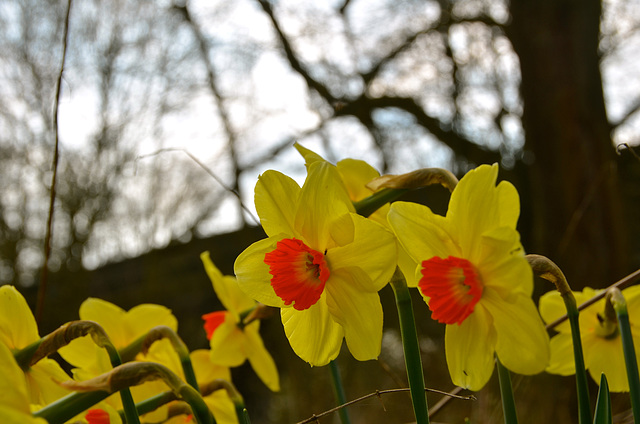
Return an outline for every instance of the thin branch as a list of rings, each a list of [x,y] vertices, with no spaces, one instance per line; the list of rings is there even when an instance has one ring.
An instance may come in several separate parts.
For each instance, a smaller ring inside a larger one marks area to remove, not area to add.
[[[60,67],[56,84],[55,99],[53,110],[54,152],[52,166],[52,176],[50,194],[49,210],[44,245],[44,261],[40,285],[38,289],[35,314],[36,323],[40,323],[42,318],[46,288],[48,280],[48,265],[51,252],[51,244],[53,229],[53,220],[56,192],[57,173],[59,158],[59,107],[61,95],[61,87],[66,58],[68,40],[70,13],[72,0],[68,0],[66,13],[64,21],[63,38],[62,55]]]
[[[229,186],[208,167],[195,156],[187,150],[182,148],[163,148],[151,153],[136,157],[136,161],[161,154],[167,152],[181,152],[185,154],[204,170],[222,187],[236,196],[242,209],[248,214],[257,225],[261,225],[259,221],[245,205],[238,191]]]
[[[228,149],[233,170],[234,176],[232,191],[238,193],[240,192],[239,179],[241,172],[238,163],[238,157],[236,149],[236,137],[230,117],[224,105],[224,98],[218,86],[218,82],[216,72],[214,65],[209,57],[209,48],[207,40],[197,24],[192,18],[187,3],[183,5],[173,5],[172,10],[178,13],[188,25],[193,33],[197,41],[200,54],[207,70],[207,77],[210,91],[213,95],[228,143]],[[240,213],[240,220],[246,224],[244,216]]]
[[[337,112],[335,116],[341,116],[352,115],[358,118],[368,119],[365,116],[370,116],[373,109],[396,108],[404,111],[410,114],[416,119],[416,123],[424,128],[434,136],[453,150],[456,156],[478,164],[499,162],[502,159],[500,153],[486,149],[451,130],[443,127],[443,123],[439,120],[426,114],[423,108],[412,97],[404,97],[386,96],[374,98],[366,96],[362,96],[352,102],[348,103]]]
[[[396,58],[400,54],[410,48],[420,36],[429,32],[432,28],[428,28],[417,32],[408,37],[398,46],[382,58],[368,71],[362,75],[365,85],[368,85],[374,78],[378,76],[380,69],[389,62]]]
[[[578,310],[580,311],[600,300],[605,297],[608,290],[612,288],[617,288],[621,290],[626,287],[634,283],[640,279],[640,268],[634,272],[628,275],[615,283],[611,285],[606,289],[592,298],[578,306]],[[555,327],[568,319],[566,314],[556,320],[546,325],[546,329],[551,329]]]
[[[271,21],[284,50],[286,58],[293,69],[304,78],[309,88],[315,90],[326,101],[333,106],[337,100],[322,83],[313,78],[298,59],[294,52],[291,44],[281,28],[279,23],[275,16],[274,12],[268,0],[257,0],[260,5]]]
[[[377,390],[374,392],[363,396],[318,414],[315,414],[311,417],[295,424],[305,424],[317,421],[321,418],[338,411],[343,408],[373,397],[380,397],[385,394],[403,392],[408,392],[410,388],[400,388],[396,389]],[[477,400],[474,395],[463,396],[434,389],[425,388],[425,391],[440,394],[462,400]]]

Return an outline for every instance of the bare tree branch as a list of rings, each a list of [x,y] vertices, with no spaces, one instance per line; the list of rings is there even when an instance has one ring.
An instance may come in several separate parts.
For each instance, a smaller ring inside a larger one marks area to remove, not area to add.
[[[220,118],[222,122],[227,142],[228,150],[233,171],[233,178],[231,186],[231,191],[237,194],[238,199],[242,198],[240,191],[239,180],[241,172],[239,165],[236,145],[237,137],[229,115],[224,104],[224,98],[218,86],[216,71],[212,62],[209,56],[209,48],[207,40],[197,24],[192,18],[187,4],[182,5],[173,5],[172,10],[176,11],[185,21],[192,31],[197,41],[198,47],[207,71],[207,77],[210,90],[214,97]],[[247,225],[246,219],[240,209],[239,216],[244,225]],[[245,206],[240,202],[241,210]]]
[[[41,321],[48,278],[48,268],[51,251],[51,242],[53,230],[53,220],[56,191],[56,184],[59,156],[59,107],[61,95],[61,87],[67,52],[70,14],[72,0],[68,0],[63,32],[62,57],[56,85],[55,100],[53,110],[54,150],[52,169],[52,178],[51,183],[49,208],[44,246],[44,260],[40,285],[38,288],[35,316],[36,324]]]
[[[257,0],[266,14],[270,19],[284,50],[286,57],[293,69],[301,75],[307,83],[308,87],[314,90],[326,101],[333,106],[337,100],[330,92],[325,85],[314,79],[298,59],[287,37],[282,30],[280,25],[268,0]]]
[[[412,115],[416,120],[417,124],[423,127],[438,139],[452,149],[456,155],[469,161],[475,163],[490,163],[499,162],[501,159],[500,153],[485,149],[450,129],[444,128],[441,121],[426,114],[421,106],[417,103],[415,99],[408,97],[401,97],[385,96],[377,98],[372,98],[365,96],[361,96],[360,98],[347,104],[336,113],[337,116],[344,115],[352,115],[364,122],[368,119],[374,109],[396,108],[404,111]]]

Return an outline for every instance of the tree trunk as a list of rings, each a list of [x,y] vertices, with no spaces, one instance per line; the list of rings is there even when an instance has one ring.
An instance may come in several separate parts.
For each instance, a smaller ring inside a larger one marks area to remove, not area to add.
[[[570,283],[576,289],[586,286],[603,287],[617,280],[626,272],[627,257],[615,154],[604,102],[598,50],[601,3],[596,0],[513,0],[511,4],[512,21],[506,31],[520,60],[522,76],[521,93],[524,103],[523,121],[526,139],[525,148],[532,158],[526,175],[530,188],[530,198],[522,201],[531,207],[532,216],[522,234],[529,252],[546,255],[562,268]]]

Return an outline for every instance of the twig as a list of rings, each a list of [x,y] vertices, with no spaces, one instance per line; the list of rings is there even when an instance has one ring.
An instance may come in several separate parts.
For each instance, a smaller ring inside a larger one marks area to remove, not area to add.
[[[68,0],[67,8],[64,22],[63,37],[63,46],[61,62],[56,85],[55,100],[53,111],[54,149],[52,168],[52,175],[49,208],[44,246],[44,261],[40,285],[38,289],[35,314],[36,323],[40,323],[42,316],[46,289],[48,278],[48,264],[51,252],[51,244],[53,228],[53,220],[56,191],[57,172],[59,159],[59,106],[61,94],[61,87],[67,51],[70,13],[72,0]]]
[[[613,288],[617,288],[621,290],[626,287],[630,285],[640,279],[640,268],[634,272],[630,274],[613,284],[603,291],[587,301],[578,306],[578,311],[582,310],[598,301],[605,297],[608,289]],[[567,314],[550,323],[546,327],[547,329],[551,329],[555,327],[566,320],[567,320]]]
[[[318,419],[337,411],[341,409],[354,404],[372,397],[379,397],[384,394],[403,392],[408,392],[410,388],[399,388],[395,389],[377,390],[361,397],[350,401],[338,406],[318,414],[314,414],[308,419],[301,421],[295,424],[305,424],[313,422],[318,422]],[[458,399],[467,400],[477,400],[474,395],[463,396],[434,389],[425,388],[425,391],[434,393],[438,393],[447,396]]]
[[[241,207],[252,219],[259,226],[260,222],[244,204],[239,193],[231,187],[229,186],[208,167],[195,156],[187,150],[182,148],[163,148],[151,153],[139,156],[135,158],[136,164],[140,160],[167,152],[181,152],[185,154],[210,175],[221,187],[235,195],[238,199]]]

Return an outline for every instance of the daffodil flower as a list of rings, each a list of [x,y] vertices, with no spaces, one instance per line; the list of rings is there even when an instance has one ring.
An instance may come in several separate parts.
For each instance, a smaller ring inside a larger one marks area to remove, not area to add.
[[[610,391],[615,392],[629,392],[629,387],[621,339],[617,321],[608,319],[604,314],[606,300],[602,299],[581,311],[579,317],[580,330],[584,356],[585,366],[594,380],[599,384],[602,372],[606,375]],[[567,376],[575,373],[575,366],[571,333],[568,323],[564,322],[554,328],[559,333],[552,337],[550,344],[551,350],[551,357],[547,372]],[[627,304],[632,335],[636,345],[640,339],[640,286],[633,286],[622,291]],[[543,319],[547,322],[552,322],[564,315],[566,311],[563,300],[557,291],[545,293],[540,299],[539,309]],[[586,287],[582,292],[573,292],[578,306],[603,291]],[[636,348],[637,359],[640,363],[640,350]]]
[[[214,312],[204,315],[205,327],[210,344],[211,363],[231,367],[236,367],[241,365],[248,359],[259,378],[273,391],[279,391],[279,376],[273,359],[265,347],[259,332],[260,320],[255,320],[245,326],[242,322],[242,316],[257,306],[256,302],[241,290],[233,276],[224,276],[213,263],[210,258],[209,252],[205,252],[200,255],[205,269],[212,283],[215,293],[222,304],[227,310]]]
[[[201,387],[217,379],[231,381],[231,374],[228,367],[216,364],[211,361],[212,356],[209,350],[199,349],[190,353],[190,358],[197,381]],[[206,394],[203,398],[218,424],[237,424],[238,420],[233,403],[225,390],[219,390]],[[144,359],[164,365],[184,380],[185,379],[179,357],[169,340],[161,339],[152,344]],[[157,411],[140,418],[144,421],[155,422],[167,420],[166,407],[161,411]],[[191,422],[189,418],[183,416],[171,418],[168,422],[176,424]],[[159,380],[151,383],[157,385],[158,392],[167,390],[166,385]]]
[[[240,287],[258,301],[269,306],[281,308],[281,316],[285,332],[293,349],[299,357],[315,366],[324,365],[337,357],[344,337],[351,353],[358,360],[374,359],[379,355],[382,335],[382,309],[377,291],[386,285],[396,266],[396,245],[393,235],[379,224],[355,214],[349,195],[335,166],[321,160],[308,164],[308,175],[302,188],[292,179],[276,171],[268,171],[260,176],[255,191],[256,209],[268,238],[254,243],[236,259],[235,272]]]
[[[24,298],[13,286],[5,285],[0,288],[0,342],[14,352],[26,347],[40,339],[35,319]],[[69,391],[59,386],[55,381],[66,381],[69,377],[53,359],[44,358],[25,371],[26,382],[31,403],[37,405],[44,406],[68,394]]]
[[[105,331],[116,349],[122,349],[146,334],[154,327],[163,325],[177,331],[177,321],[169,309],[161,305],[147,304],[138,305],[127,311],[105,300],[94,298],[88,298],[81,304],[79,312],[80,319],[93,321],[99,324]],[[111,370],[112,366],[107,351],[95,344],[90,335],[73,340],[67,345],[58,350],[60,354],[69,364],[75,367],[72,371],[75,379],[81,381],[95,377]],[[130,388],[134,401],[139,402],[167,390],[165,385],[157,380]],[[147,420],[154,422],[166,418],[166,408],[145,415],[143,421]],[[116,409],[122,409],[121,397],[113,394],[105,401]],[[146,360],[143,354],[139,354],[137,359]]]
[[[4,343],[0,343],[0,415],[3,423],[10,424],[46,424],[45,420],[41,418],[35,418],[31,415],[29,390],[25,379],[25,375],[16,362],[8,346]]]
[[[362,160],[348,158],[336,162],[336,168],[352,202],[355,203],[372,195],[376,192],[367,185],[381,176],[380,174],[373,166]],[[327,162],[326,160],[316,153],[295,142],[294,146],[304,158],[307,168],[311,164],[317,161]],[[367,217],[391,230],[387,218],[390,207],[391,206],[387,203]],[[408,269],[415,269],[416,264],[409,256],[404,249],[398,246],[397,255],[398,266],[403,270]],[[410,280],[414,279],[413,272],[404,277]]]
[[[493,372],[495,353],[506,368],[517,373],[529,375],[542,372],[549,362],[549,342],[543,323],[531,298],[533,287],[532,271],[525,258],[516,227],[519,211],[519,198],[516,190],[508,181],[496,185],[498,166],[483,165],[465,175],[452,193],[446,217],[435,214],[427,207],[413,203],[399,202],[392,204],[389,214],[389,221],[400,242],[416,263],[415,280],[432,313],[432,318],[446,324],[445,347],[448,367],[454,384],[477,391],[484,386]]]

